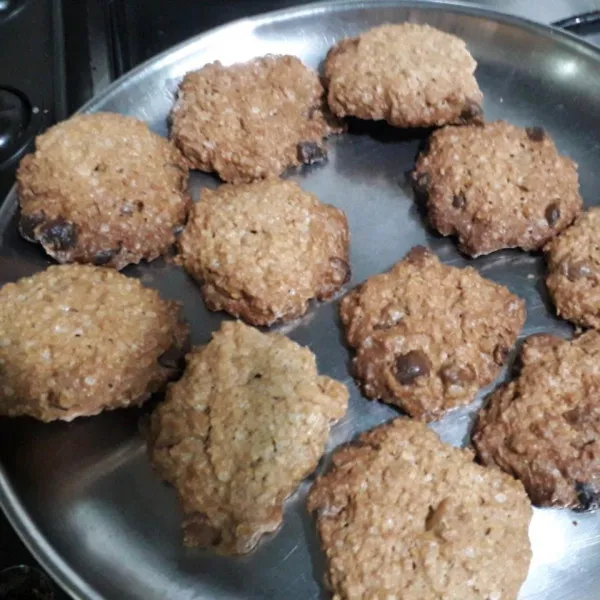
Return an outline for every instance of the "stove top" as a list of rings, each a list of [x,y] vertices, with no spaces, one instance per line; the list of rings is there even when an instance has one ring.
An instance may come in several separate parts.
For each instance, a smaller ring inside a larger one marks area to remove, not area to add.
[[[36,135],[58,120],[62,120],[119,76],[154,55],[192,36],[235,19],[309,2],[300,0],[230,0],[217,2],[206,0],[0,0],[0,109],[0,203],[13,184],[15,169],[21,157],[31,148]],[[0,600],[67,600],[65,596],[50,583],[0,513]],[[600,0],[548,0],[543,3],[533,3],[526,0],[489,0],[481,2],[498,10],[503,10],[548,23],[555,20],[600,8]],[[592,40],[600,44],[600,36]]]

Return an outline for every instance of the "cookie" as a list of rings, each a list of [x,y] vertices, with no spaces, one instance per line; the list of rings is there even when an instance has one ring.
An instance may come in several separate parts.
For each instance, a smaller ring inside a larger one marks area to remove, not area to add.
[[[328,564],[326,582],[337,600],[350,600],[400,598],[404,600],[433,600],[448,599],[473,600],[492,599],[515,600],[528,571],[531,554],[528,532],[532,511],[526,494],[519,482],[495,469],[486,469],[474,463],[470,452],[443,444],[434,432],[421,423],[400,418],[361,435],[356,443],[343,446],[334,453],[332,469],[314,484],[308,498],[308,509],[316,514],[318,529]]]
[[[11,416],[28,415],[43,421],[63,420],[69,421],[77,417],[95,415],[102,411],[141,404],[153,393],[161,390],[166,382],[178,374],[188,335],[188,327],[184,324],[178,303],[162,300],[156,291],[145,288],[137,280],[126,277],[113,270],[86,265],[50,266],[46,271],[5,285],[0,291],[0,414]]]
[[[577,165],[570,159],[559,155],[552,140],[541,128],[523,129],[501,121],[478,126],[455,127],[451,126],[432,133],[427,150],[419,156],[412,179],[419,199],[425,199],[429,220],[433,228],[445,236],[457,236],[461,251],[470,256],[484,255],[504,248],[518,247],[527,250],[539,249],[573,222],[582,210],[582,201],[578,189]]]
[[[345,414],[349,394],[343,384],[318,374],[314,353],[279,334],[264,334],[238,321],[224,323],[208,345],[194,350],[187,357],[187,367],[181,380],[169,388],[166,401],[157,408],[151,419],[149,450],[151,458],[162,477],[176,488],[185,516],[183,527],[185,544],[192,546],[211,546],[221,553],[240,554],[252,551],[264,534],[276,531],[282,523],[284,501],[307,475],[314,470],[325,449],[330,425]]]
[[[547,245],[545,249],[548,268],[547,285],[557,310],[558,315],[580,326],[600,328],[600,247],[597,242],[600,237],[600,208],[596,207],[581,215],[575,223]]]
[[[457,268],[442,264],[436,256],[423,247],[415,247],[388,272],[372,277],[342,299],[340,312],[349,345],[357,350],[353,363],[356,376],[362,384],[364,395],[397,405],[413,417],[430,421],[439,418],[448,410],[471,402],[480,388],[492,382],[497,376],[525,321],[525,303],[506,288],[483,278],[472,268]]]
[[[332,133],[341,131],[339,126],[328,123],[323,113],[324,91],[318,75],[294,56],[274,56],[270,55],[239,64],[224,66],[218,61],[186,75],[180,85],[176,102],[171,115],[171,137],[194,168],[203,171],[214,171],[225,181],[234,183],[247,182],[282,173],[287,167],[323,161],[328,154],[322,140]]]
[[[268,325],[278,320],[291,320],[305,313],[309,299],[327,300],[351,277],[348,262],[348,226],[344,213],[332,206],[321,204],[314,195],[302,190],[295,182],[270,178],[249,184],[224,184],[215,191],[204,189],[199,203],[193,208],[186,228],[179,240],[180,260],[185,268],[202,286],[202,293],[208,308],[212,310],[224,310],[255,325]]]
[[[600,507],[600,370],[600,334],[593,329],[571,341],[548,335],[530,336],[523,345],[520,356],[521,368],[516,378],[493,393],[486,408],[480,414],[474,430],[473,443],[482,462],[487,465],[495,465],[519,478],[523,483],[534,504],[542,506],[560,506],[584,510]]]
[[[480,121],[482,116],[481,104],[483,97],[474,76],[476,63],[462,39],[425,25],[406,23],[394,25],[388,24],[374,28],[356,37],[342,40],[329,51],[325,64],[325,76],[328,82],[328,103],[332,112],[339,117],[351,116],[371,120],[384,120],[396,127],[425,127],[456,123]]]
[[[154,259],[168,251],[175,241],[176,232],[184,224],[190,204],[187,188],[188,171],[182,155],[170,142],[151,132],[145,124],[131,117],[108,113],[76,116],[51,128],[36,138],[36,150],[21,161],[17,174],[18,192],[21,209],[20,231],[28,241],[39,242],[47,253],[61,263],[89,263],[120,269],[131,263]]]

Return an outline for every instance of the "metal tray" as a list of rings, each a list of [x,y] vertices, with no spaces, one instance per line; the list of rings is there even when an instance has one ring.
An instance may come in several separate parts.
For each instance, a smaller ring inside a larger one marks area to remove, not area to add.
[[[140,411],[121,411],[67,424],[43,425],[26,419],[0,420],[0,504],[27,545],[66,590],[76,597],[94,599],[276,599],[303,600],[329,597],[322,587],[323,561],[314,527],[303,506],[310,480],[287,502],[284,526],[248,557],[219,558],[209,551],[184,549],[181,543],[180,513],[173,490],[161,483],[151,470],[138,427]],[[134,70],[85,107],[83,111],[114,111],[134,115],[148,122],[155,131],[166,135],[166,119],[179,77],[215,58],[229,64],[267,53],[291,53],[316,69],[333,42],[384,22],[421,21],[463,37],[479,63],[477,76],[484,93],[487,119],[505,118],[519,125],[542,125],[552,134],[560,150],[580,163],[581,192],[588,205],[597,202],[600,172],[596,168],[600,161],[600,51],[571,35],[536,24],[470,7],[420,2],[376,1],[316,5],[239,21],[187,42]],[[449,265],[473,264],[483,275],[503,284],[527,300],[528,317],[523,336],[542,331],[571,335],[571,327],[553,317],[544,286],[544,265],[541,256],[517,251],[503,251],[470,262],[460,255],[453,242],[430,232],[416,208],[403,175],[412,166],[420,136],[374,124],[332,139],[329,163],[288,174],[305,188],[346,211],[351,231],[352,286],[371,275],[386,270],[415,244],[427,244]],[[598,600],[600,596],[600,514],[578,514],[565,510],[536,510],[530,529],[534,553],[530,574],[520,596],[522,600]],[[330,448],[398,414],[394,409],[361,397],[348,372],[349,354],[341,339],[336,302],[311,307],[307,316],[281,329],[316,353],[321,371],[348,384],[352,394],[348,414],[331,435]],[[182,300],[196,344],[206,343],[224,315],[206,312],[197,288],[179,268],[157,261],[149,265],[129,268],[124,272],[160,290],[165,297]],[[14,189],[0,211],[0,284],[40,270],[49,264],[38,247],[23,241],[16,232],[17,205]],[[446,441],[458,445],[466,443],[477,402],[432,425]],[[200,187],[218,185],[214,178],[196,173],[191,178],[195,198]]]

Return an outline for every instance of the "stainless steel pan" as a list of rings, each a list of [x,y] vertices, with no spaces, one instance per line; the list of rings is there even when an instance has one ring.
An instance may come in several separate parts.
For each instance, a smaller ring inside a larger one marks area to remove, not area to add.
[[[76,597],[94,599],[190,600],[203,598],[308,600],[328,597],[321,586],[323,562],[313,524],[303,506],[310,481],[305,482],[287,504],[284,527],[246,558],[222,558],[208,551],[184,549],[181,543],[179,510],[173,491],[161,483],[150,468],[138,428],[139,411],[122,411],[68,424],[43,425],[29,420],[0,420],[0,504],[27,545],[64,588]],[[463,37],[479,63],[477,76],[485,95],[485,111],[488,119],[505,118],[519,125],[542,125],[554,138],[560,150],[579,162],[582,193],[587,205],[600,202],[600,51],[565,32],[469,6],[379,0],[372,2],[327,3],[236,22],[182,44],[130,73],[85,107],[83,111],[114,111],[134,115],[148,122],[159,133],[166,134],[166,118],[179,77],[215,58],[229,64],[267,53],[292,53],[316,68],[333,42],[384,22],[421,21]],[[542,331],[571,335],[569,326],[553,317],[544,286],[544,265],[540,256],[508,250],[469,262],[460,256],[453,242],[430,232],[415,207],[403,174],[411,167],[420,139],[376,125],[333,139],[328,164],[292,173],[302,186],[346,211],[351,229],[353,285],[389,267],[414,244],[428,244],[447,264],[474,264],[482,274],[507,286],[527,300],[528,318],[524,335]],[[536,510],[530,531],[535,556],[521,600],[598,600],[600,596],[600,514],[577,514],[564,510]],[[352,394],[348,415],[332,432],[330,448],[399,413],[392,408],[362,399],[348,372],[348,352],[341,341],[336,303],[313,307],[305,318],[285,328],[291,337],[315,350],[322,371],[349,384]],[[177,268],[158,260],[150,265],[128,268],[125,273],[159,289],[165,296],[183,301],[196,345],[207,341],[223,315],[206,312],[196,286]],[[16,231],[17,201],[13,190],[0,210],[0,284],[43,269],[48,263],[39,248],[22,240]],[[453,444],[466,444],[476,403],[433,425],[443,438]],[[195,197],[199,188],[218,184],[211,176],[194,174],[191,182]]]

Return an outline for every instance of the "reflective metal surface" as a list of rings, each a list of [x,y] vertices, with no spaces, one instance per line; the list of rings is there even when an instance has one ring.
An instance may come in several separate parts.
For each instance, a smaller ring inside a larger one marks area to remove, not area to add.
[[[139,423],[141,412],[124,411],[66,424],[43,425],[29,420],[0,420],[0,501],[14,526],[49,571],[76,597],[95,599],[276,599],[305,600],[328,597],[321,586],[323,562],[313,524],[303,506],[310,481],[305,482],[287,504],[284,525],[278,534],[264,540],[255,553],[243,558],[218,558],[208,551],[183,549],[179,527],[180,513],[173,490],[160,483],[146,459]],[[387,21],[426,22],[464,38],[479,63],[477,76],[485,95],[487,119],[505,118],[519,125],[542,125],[552,134],[560,150],[579,162],[582,193],[587,205],[598,203],[600,151],[600,53],[593,47],[559,31],[468,7],[380,1],[315,6],[237,22],[191,41],[137,69],[84,109],[124,112],[145,120],[158,132],[166,135],[166,122],[177,81],[185,72],[217,58],[228,64],[270,52],[295,54],[314,68],[319,66],[329,46],[339,39]],[[528,317],[524,335],[542,331],[571,335],[570,327],[553,317],[544,286],[544,265],[540,256],[508,250],[469,262],[459,255],[453,242],[430,232],[416,208],[403,174],[412,166],[420,136],[376,125],[355,128],[348,134],[332,139],[329,163],[289,174],[304,187],[347,212],[351,233],[352,286],[371,275],[386,270],[414,244],[427,244],[449,265],[473,264],[483,275],[508,286],[527,301]],[[530,531],[535,556],[520,600],[598,600],[600,596],[600,514],[579,514],[558,510],[536,510]],[[352,393],[348,416],[332,431],[331,449],[361,431],[398,415],[395,409],[362,399],[348,372],[349,354],[342,342],[335,303],[313,306],[306,317],[283,328],[292,338],[316,351],[321,371],[347,383]],[[158,262],[124,271],[159,289],[165,297],[182,300],[197,344],[206,342],[223,316],[205,311],[198,289],[179,268]],[[0,284],[34,272],[49,264],[38,248],[20,239],[16,226],[16,200],[13,192],[0,211]],[[476,403],[433,425],[443,438],[453,444],[465,444]],[[193,174],[192,183],[195,197],[201,187],[218,184],[211,176]]]

